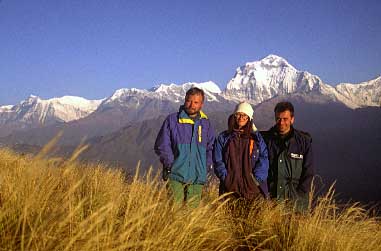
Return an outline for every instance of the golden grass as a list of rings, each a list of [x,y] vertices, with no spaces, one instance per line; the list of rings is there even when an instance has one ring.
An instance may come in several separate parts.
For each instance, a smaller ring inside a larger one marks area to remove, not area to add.
[[[3,148],[0,152],[0,250],[235,250],[381,250],[381,227],[379,219],[369,216],[365,210],[355,204],[339,211],[333,201],[333,190],[321,198],[312,212],[302,216],[291,211],[283,204],[279,204],[269,201],[259,201],[250,206],[217,198],[217,186],[213,184],[206,189],[202,205],[196,209],[172,205],[164,185],[158,177],[149,172],[143,177],[136,176],[127,180],[122,171],[99,166],[76,163],[73,157],[67,161],[55,159],[45,159],[43,154],[34,157],[18,155]]]

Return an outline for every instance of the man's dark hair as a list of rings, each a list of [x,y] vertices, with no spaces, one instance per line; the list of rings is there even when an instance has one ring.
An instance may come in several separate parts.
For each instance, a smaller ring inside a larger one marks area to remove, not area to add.
[[[274,112],[275,114],[287,111],[287,110],[290,111],[292,117],[293,115],[294,117],[294,108],[291,102],[285,101],[283,102],[281,102],[277,103],[274,109]]]
[[[202,101],[204,101],[204,91],[202,89],[195,87],[190,88],[186,93],[186,97],[185,98],[189,97],[187,96],[196,95],[201,95],[202,97]]]

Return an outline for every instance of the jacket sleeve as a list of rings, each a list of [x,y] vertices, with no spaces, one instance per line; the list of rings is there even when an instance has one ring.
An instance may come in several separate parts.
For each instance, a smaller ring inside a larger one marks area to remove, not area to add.
[[[267,147],[263,138],[259,132],[256,132],[257,139],[259,148],[259,157],[257,161],[254,166],[253,173],[256,179],[261,183],[267,180],[268,173],[269,167],[268,152]]]
[[[223,154],[224,142],[224,138],[222,134],[220,134],[216,139],[214,143],[213,156],[213,163],[214,171],[216,175],[220,180],[224,180],[227,175],[227,170],[225,164],[223,160]]]
[[[169,115],[164,121],[160,130],[157,136],[154,147],[155,152],[160,158],[161,163],[166,167],[171,167],[173,163],[174,159],[174,156],[171,145],[171,140],[170,133],[171,135],[170,129],[170,125],[169,127],[170,122]]]
[[[305,140],[306,140],[305,145],[305,151],[303,161],[302,172],[301,176],[297,190],[307,193],[310,191],[311,187],[311,183],[314,176],[315,172],[313,164],[313,158],[312,143],[312,139],[309,135]]]
[[[213,146],[215,138],[215,135],[214,130],[210,123],[209,122],[208,138],[206,152],[207,156],[206,157],[207,163],[207,167],[210,168],[210,167],[213,163],[213,156],[212,158],[213,152]]]

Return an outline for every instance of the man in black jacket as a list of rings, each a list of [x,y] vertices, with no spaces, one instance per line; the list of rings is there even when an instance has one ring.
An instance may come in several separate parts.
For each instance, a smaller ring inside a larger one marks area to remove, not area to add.
[[[297,130],[293,128],[294,118],[294,106],[289,102],[280,102],[275,107],[274,111],[276,124],[269,130],[262,133],[268,148],[269,159],[270,165],[268,179],[269,190],[271,198],[282,200],[288,200],[294,203],[296,211],[304,211],[308,208],[309,194],[314,173],[312,146],[312,138],[308,133]]]

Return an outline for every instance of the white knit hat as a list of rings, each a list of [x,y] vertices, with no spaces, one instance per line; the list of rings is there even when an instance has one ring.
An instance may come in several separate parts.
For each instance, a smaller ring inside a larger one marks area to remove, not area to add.
[[[253,118],[253,114],[254,112],[252,107],[249,103],[245,102],[242,102],[238,104],[235,109],[234,113],[241,112],[247,115],[247,117],[248,115],[251,121]]]
[[[240,102],[236,107],[234,113],[241,112],[249,116],[249,117],[252,122],[253,116],[254,111],[252,107],[249,103],[245,102]],[[254,123],[252,123],[253,131],[257,131],[257,129]]]

